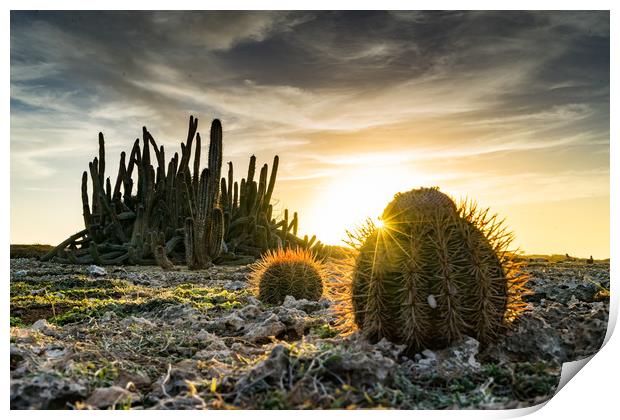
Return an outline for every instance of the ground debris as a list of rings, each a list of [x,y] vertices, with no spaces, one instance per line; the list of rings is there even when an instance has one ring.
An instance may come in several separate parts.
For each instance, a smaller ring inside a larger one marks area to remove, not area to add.
[[[112,387],[96,388],[85,402],[86,406],[90,407],[99,408],[115,407],[119,405],[131,406],[132,402],[138,399],[137,395],[125,389],[118,386],[110,386]]]
[[[30,259],[11,259],[11,408],[173,409],[378,408],[427,409],[454,408],[518,408],[540,403],[551,397],[558,383],[562,362],[589,356],[599,350],[606,332],[609,307],[609,264],[553,263],[542,262],[529,265],[531,295],[527,297],[530,307],[497,344],[483,345],[468,336],[446,349],[423,351],[409,359],[405,347],[384,340],[370,344],[357,332],[346,335],[337,327],[336,302],[326,297],[317,302],[287,297],[281,305],[266,305],[257,300],[247,285],[248,267],[222,266],[196,271],[185,270],[163,271],[158,267],[106,266],[105,273],[94,275],[87,266],[62,265]]]

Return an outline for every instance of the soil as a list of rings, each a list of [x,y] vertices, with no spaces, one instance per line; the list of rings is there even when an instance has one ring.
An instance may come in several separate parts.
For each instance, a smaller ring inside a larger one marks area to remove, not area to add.
[[[317,302],[287,298],[282,305],[266,305],[257,300],[248,283],[249,266],[214,267],[200,271],[188,271],[183,268],[163,272],[159,267],[103,267],[62,265],[25,258],[11,259],[11,409],[91,408],[96,409],[181,409],[230,408],[259,409],[292,408],[501,409],[533,406],[554,396],[563,363],[594,354],[601,346],[606,333],[609,308],[609,262],[561,261],[532,261],[525,267],[531,276],[528,309],[499,342],[483,349],[475,339],[468,337],[446,349],[437,351],[426,350],[410,358],[403,354],[403,347],[385,341],[369,344],[359,332],[343,331],[336,298],[323,298]],[[341,270],[329,270],[331,284],[342,284]]]

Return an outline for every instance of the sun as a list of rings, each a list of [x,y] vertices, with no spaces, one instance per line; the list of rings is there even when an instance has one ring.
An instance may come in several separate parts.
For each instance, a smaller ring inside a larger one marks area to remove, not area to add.
[[[396,166],[392,167],[382,165],[373,167],[369,166],[351,168],[317,187],[319,192],[313,200],[314,205],[304,213],[302,234],[315,235],[324,243],[335,245],[343,245],[342,241],[346,236],[346,230],[351,229],[364,222],[367,218],[371,218],[377,227],[382,227],[383,223],[379,218],[385,207],[398,191],[406,191],[419,185],[423,185],[429,178],[408,168]]]
[[[382,219],[378,219],[375,221],[373,221],[375,225],[376,228],[381,229],[386,225]]]

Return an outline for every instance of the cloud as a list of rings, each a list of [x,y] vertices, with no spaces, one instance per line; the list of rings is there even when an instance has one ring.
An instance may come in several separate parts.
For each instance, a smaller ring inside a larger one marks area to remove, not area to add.
[[[197,47],[202,47],[208,50],[227,50],[240,43],[247,42],[260,42],[267,38],[273,31],[286,31],[303,21],[289,12],[271,12],[255,13],[242,11],[238,12],[226,11],[215,11],[208,13],[196,13],[161,11],[146,15],[150,24],[159,31],[178,33],[176,40],[190,48]],[[184,28],[180,32],[179,28]]]
[[[96,133],[104,131],[112,168],[119,151],[128,148],[146,124],[161,145],[176,151],[186,129],[189,113],[201,118],[199,130],[207,132],[209,119],[217,117],[224,122],[225,158],[244,164],[251,153],[268,162],[275,153],[282,156],[281,177],[289,185],[322,181],[353,168],[379,165],[427,168],[435,178],[449,183],[444,174],[474,174],[482,179],[492,172],[491,159],[502,160],[504,182],[530,182],[545,173],[545,184],[537,189],[547,193],[568,181],[585,190],[588,182],[601,184],[609,153],[609,12],[184,12],[15,12],[11,12],[11,182],[13,188],[51,189],[79,175],[96,151]],[[562,194],[580,196],[584,193],[572,188]],[[482,193],[496,187],[478,185]],[[566,172],[579,167],[579,176]],[[588,181],[575,180],[583,174]]]
[[[551,177],[546,172],[529,172],[514,174],[488,176],[488,174],[472,172],[462,174],[458,182],[453,182],[452,187],[461,191],[476,191],[476,197],[487,203],[491,203],[495,206],[505,206],[513,204],[527,204],[559,202],[583,198],[609,196],[609,170],[602,168],[582,171],[573,171],[569,170],[556,173]]]

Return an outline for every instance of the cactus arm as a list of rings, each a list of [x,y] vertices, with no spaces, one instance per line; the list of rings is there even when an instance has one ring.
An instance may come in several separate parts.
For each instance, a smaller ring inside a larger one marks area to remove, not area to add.
[[[47,261],[54,257],[57,253],[65,248],[77,240],[83,237],[87,234],[87,230],[84,229],[72,235],[68,238],[62,242],[43,256],[41,257],[41,261]]]
[[[233,208],[233,196],[232,192],[234,180],[233,175],[233,166],[232,162],[228,162],[228,176],[227,183],[229,191],[228,192],[228,201],[227,206],[228,210],[232,212]]]
[[[81,190],[82,201],[83,207],[83,215],[85,228],[90,232],[91,230],[91,216],[89,204],[89,200],[87,187],[88,179],[88,174],[85,170],[82,175]]]
[[[235,210],[239,207],[239,186],[237,182],[235,180],[233,190],[233,201],[232,208],[233,212]]]
[[[194,253],[193,220],[192,218],[188,217],[185,221],[184,243],[185,247],[186,263],[189,269],[194,268],[195,262],[194,257]]]
[[[253,180],[255,172],[256,164],[256,159],[255,155],[250,156],[250,161],[248,167],[248,171],[246,179],[246,185],[250,184]]]
[[[263,202],[264,207],[265,211],[270,204],[275,185],[277,174],[279,163],[279,157],[277,154],[274,158],[273,162],[269,181],[268,185]]]
[[[196,135],[196,142],[194,158],[193,169],[193,185],[194,189],[197,189],[199,180],[200,171],[201,145],[201,138],[199,132]]]
[[[222,250],[222,244],[224,233],[224,218],[222,210],[219,208],[215,208],[212,213],[209,238],[208,249],[210,259],[213,260],[217,258],[220,254]]]
[[[126,169],[126,165],[125,161],[126,159],[126,155],[124,151],[122,151],[120,157],[119,164],[119,168],[114,188],[113,195],[114,199],[117,200],[121,193],[120,191],[121,189],[122,183],[125,177]]]
[[[103,133],[101,133],[100,131],[98,140],[99,142],[99,165],[98,169],[99,177],[99,181],[101,185],[104,185],[105,175],[105,143]]]
[[[198,119],[190,116],[189,126],[188,131],[187,140],[185,144],[182,143],[182,155],[181,160],[179,166],[177,175],[185,171],[189,172],[189,163],[191,152],[191,148],[195,134],[196,135],[198,124]]]

